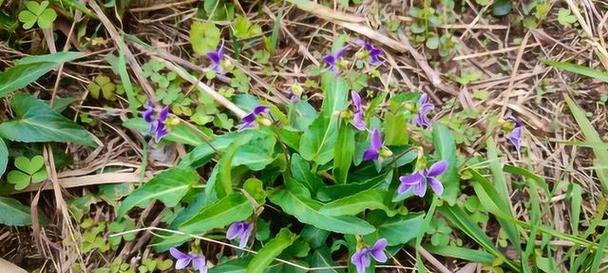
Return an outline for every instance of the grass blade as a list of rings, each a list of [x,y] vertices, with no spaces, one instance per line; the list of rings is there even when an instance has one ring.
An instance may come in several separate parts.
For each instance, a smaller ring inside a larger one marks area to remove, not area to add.
[[[606,82],[608,82],[608,73],[597,70],[584,66],[574,64],[565,62],[547,61],[545,63],[558,69],[590,77]]]
[[[587,118],[585,113],[569,96],[565,95],[564,98],[581,130],[585,137],[585,141],[595,143],[603,143],[601,138],[591,123]],[[597,168],[596,172],[599,179],[605,192],[608,191],[608,149],[597,147],[593,147],[593,151],[596,157],[595,166]]]

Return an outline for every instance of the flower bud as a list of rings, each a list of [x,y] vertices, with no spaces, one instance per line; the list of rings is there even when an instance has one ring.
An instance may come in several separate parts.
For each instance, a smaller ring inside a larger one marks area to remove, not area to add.
[[[392,156],[393,154],[391,150],[386,147],[383,147],[380,152],[380,156],[384,158],[387,158]]]
[[[259,123],[262,125],[266,126],[270,126],[272,125],[272,121],[264,117],[262,117],[259,119]]]

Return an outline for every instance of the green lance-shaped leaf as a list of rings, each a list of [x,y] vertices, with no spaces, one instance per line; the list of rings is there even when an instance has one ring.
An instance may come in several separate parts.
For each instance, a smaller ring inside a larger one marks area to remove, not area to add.
[[[12,226],[22,226],[31,225],[30,208],[21,204],[20,202],[15,199],[8,197],[4,197],[0,196],[0,224]]]
[[[17,115],[17,119],[0,124],[0,136],[13,141],[26,142],[47,142],[51,141],[58,142],[68,142],[90,146],[96,146],[92,135],[77,124],[58,113],[53,110],[48,104],[29,95],[19,94],[12,97],[11,104],[13,109]]]
[[[353,158],[355,150],[355,133],[353,127],[349,123],[345,122],[340,122],[337,140],[336,144],[334,148],[334,167],[333,172],[335,179],[338,184],[346,184],[348,175],[348,171],[352,163]]]
[[[136,206],[140,207],[144,207],[154,200],[159,200],[164,203],[166,207],[175,207],[186,194],[191,187],[199,181],[199,177],[193,169],[187,169],[175,168],[164,171],[153,178],[131,193],[122,203],[117,212],[117,217],[122,217],[131,209]]]
[[[386,204],[390,202],[390,198],[388,192],[382,189],[374,188],[373,189],[365,190],[355,194],[336,200],[325,205],[319,212],[323,214],[331,216],[350,215],[355,215],[368,209],[372,210],[377,209],[383,210],[390,215],[394,215],[396,211],[392,211]]]
[[[77,52],[60,52],[52,54],[26,57],[16,61],[14,66],[0,73],[0,98],[8,95],[12,92],[22,88],[35,81],[50,71],[58,67],[62,63],[70,61],[85,56],[81,53]]]
[[[300,222],[312,225],[318,228],[344,234],[368,234],[375,231],[375,228],[365,221],[353,216],[328,216],[321,213],[319,211],[323,205],[319,202],[314,200],[298,196],[286,190],[279,190],[271,194],[269,198],[272,202],[278,205],[288,214],[295,216]]]
[[[448,167],[445,173],[440,177],[444,187],[442,198],[447,201],[449,205],[454,205],[460,192],[460,177],[458,173],[459,163],[457,157],[456,145],[453,137],[447,126],[439,123],[433,123],[433,129],[432,136],[437,158],[440,160],[446,160],[448,163]]]
[[[281,252],[294,243],[294,242],[299,236],[293,233],[286,228],[284,228],[279,231],[278,235],[267,243],[254,257],[249,264],[246,269],[246,273],[262,273],[272,262]]]

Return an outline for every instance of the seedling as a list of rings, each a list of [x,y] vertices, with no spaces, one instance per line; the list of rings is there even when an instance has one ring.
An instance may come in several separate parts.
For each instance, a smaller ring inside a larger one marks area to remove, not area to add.
[[[89,84],[87,88],[93,98],[97,99],[100,97],[100,93],[105,99],[112,101],[116,100],[116,96],[115,93],[116,89],[116,85],[112,82],[110,78],[104,75],[99,75],[95,77],[94,81]]]
[[[39,3],[34,1],[29,1],[25,3],[26,9],[20,12],[18,16],[19,21],[23,22],[23,28],[28,29],[32,28],[36,23],[40,28],[45,29],[51,27],[53,23],[57,16],[56,12],[52,8],[48,8],[50,2],[46,1],[43,1]]]
[[[44,158],[39,155],[29,159],[27,157],[21,156],[16,158],[14,163],[17,170],[13,170],[8,173],[7,178],[8,182],[15,185],[15,190],[21,190],[25,188],[31,184],[29,183],[39,183],[45,180],[48,176],[45,168],[44,167]]]

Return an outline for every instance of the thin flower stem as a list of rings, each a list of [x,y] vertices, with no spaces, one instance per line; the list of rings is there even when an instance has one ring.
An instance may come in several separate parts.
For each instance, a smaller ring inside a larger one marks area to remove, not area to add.
[[[244,251],[253,254],[258,254],[258,252],[250,249],[244,248],[217,240],[201,236],[195,235],[190,234],[179,231],[156,227],[146,227],[142,228],[134,229],[112,234],[111,233],[110,237],[116,237],[121,236],[132,233],[136,233],[142,231],[147,231],[159,236],[152,231],[159,231],[166,232],[178,235],[182,235],[201,240]],[[335,269],[345,269],[349,267],[347,265],[343,265],[323,267],[307,267],[293,262],[278,258],[274,258],[275,261],[295,267],[303,270],[310,271],[328,270]],[[413,269],[409,267],[391,265],[376,265],[376,268],[408,269]]]

